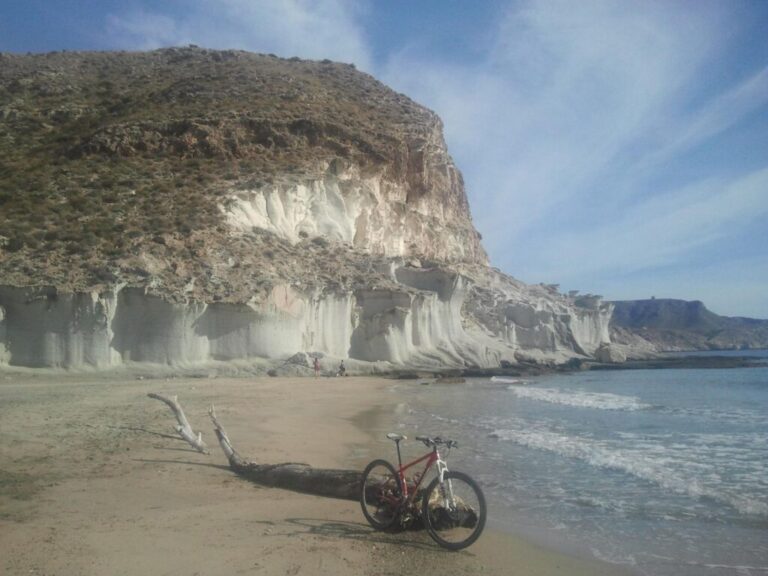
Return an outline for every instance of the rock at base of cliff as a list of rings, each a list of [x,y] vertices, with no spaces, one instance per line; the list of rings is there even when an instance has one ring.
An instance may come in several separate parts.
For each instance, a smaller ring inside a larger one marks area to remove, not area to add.
[[[625,362],[627,358],[625,353],[617,347],[610,344],[604,344],[599,347],[595,353],[595,359],[600,362],[605,363],[621,363]]]

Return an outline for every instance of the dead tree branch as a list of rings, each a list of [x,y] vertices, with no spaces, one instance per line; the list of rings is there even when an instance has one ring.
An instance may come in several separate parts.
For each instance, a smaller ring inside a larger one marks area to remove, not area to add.
[[[178,397],[168,398],[158,394],[153,393],[149,393],[148,397],[159,400],[168,405],[173,412],[179,424],[175,429],[180,435],[187,442],[200,453],[208,454],[207,447],[203,441],[200,431],[196,435],[187,419],[181,406],[178,402]]]

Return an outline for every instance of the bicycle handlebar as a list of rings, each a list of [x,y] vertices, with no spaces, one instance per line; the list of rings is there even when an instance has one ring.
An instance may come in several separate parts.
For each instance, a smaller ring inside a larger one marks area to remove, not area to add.
[[[415,439],[423,442],[426,446],[431,447],[435,446],[444,445],[449,448],[453,448],[458,447],[458,443],[452,440],[444,439],[440,437],[417,436]]]

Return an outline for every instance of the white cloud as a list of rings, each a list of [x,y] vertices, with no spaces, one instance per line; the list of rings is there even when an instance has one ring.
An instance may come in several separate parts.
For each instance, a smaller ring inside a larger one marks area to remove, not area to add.
[[[705,141],[723,132],[768,103],[768,65],[738,84],[704,104],[701,108],[679,119],[668,119],[667,132],[674,135],[667,143],[645,159],[645,166],[659,163],[688,150]]]
[[[185,31],[181,28],[173,18],[159,14],[145,12],[144,10],[136,10],[124,16],[108,15],[106,21],[106,32],[115,44],[133,49],[148,50],[164,46],[186,44],[190,43]]]
[[[722,84],[725,57],[742,24],[725,3],[703,0],[695,3],[535,0],[512,2],[481,43],[467,38],[469,44],[486,46],[485,54],[471,63],[457,64],[442,54],[423,54],[423,41],[390,49],[383,62],[375,65],[358,3],[351,0],[193,0],[185,14],[171,17],[160,9],[126,12],[110,16],[108,32],[115,47],[147,48],[192,43],[214,48],[227,47],[352,62],[436,111],[443,117],[450,150],[465,175],[473,216],[495,265],[530,282],[552,281],[601,292],[620,288],[613,279],[630,275],[637,284],[652,287],[653,278],[672,287],[675,269],[729,235],[744,229],[758,215],[766,217],[767,162],[742,174],[731,164],[699,166],[699,174],[686,176],[675,164],[701,145],[714,145],[719,137],[768,103],[768,69],[765,62],[731,85]],[[738,282],[745,274],[734,274],[732,292],[742,294],[742,301],[759,302],[754,283]],[[678,273],[678,285],[691,288],[685,277]],[[714,286],[722,277],[710,282],[703,278],[699,285]],[[660,267],[667,267],[666,277],[658,276]]]
[[[599,273],[616,275],[636,272],[643,269],[675,264],[688,259],[693,251],[737,234],[740,228],[755,222],[768,221],[768,168],[748,174],[732,182],[706,181],[650,198],[636,205],[622,216],[580,232],[567,232],[558,235],[538,252],[539,272],[546,275],[559,274],[564,278]]]
[[[409,61],[402,55],[387,68],[386,78],[435,106],[445,119],[454,152],[471,160],[462,164],[468,171],[472,194],[480,199],[474,209],[492,237],[496,228],[509,232],[510,224],[520,235],[535,226],[562,200],[581,194],[627,148],[647,138],[647,129],[657,127],[669,102],[701,64],[712,47],[705,44],[715,23],[694,14],[667,14],[651,4],[618,4],[614,2],[546,2],[531,2],[510,11],[495,32],[497,45],[481,66],[471,69],[435,65],[431,62]],[[680,27],[690,29],[691,34],[680,35]],[[495,219],[506,212],[508,216],[503,223]]]
[[[535,0],[514,4],[491,34],[497,39],[483,61],[468,67],[436,62],[404,49],[392,58],[384,72],[384,80],[437,110],[445,121],[449,146],[465,176],[474,217],[494,264],[526,280],[594,284],[611,284],[612,275],[646,270],[650,278],[659,267],[680,265],[728,235],[736,235],[758,215],[768,216],[768,181],[762,165],[752,174],[739,173],[731,164],[699,166],[699,175],[685,176],[674,165],[698,146],[709,143],[768,103],[768,73],[764,67],[731,87],[722,83],[724,55],[729,48],[727,30],[738,30],[738,23],[724,4],[712,2],[686,3]],[[684,183],[660,188],[658,183],[671,176]],[[729,279],[718,278],[724,287]]]
[[[193,43],[210,48],[231,48],[276,53],[282,56],[298,56],[311,59],[330,59],[354,63],[362,69],[370,69],[370,55],[358,17],[360,8],[351,0],[283,0],[276,2],[265,0],[194,0],[187,3],[186,12],[171,16],[159,10],[130,10],[110,15],[107,20],[107,41],[115,47],[146,49]]]

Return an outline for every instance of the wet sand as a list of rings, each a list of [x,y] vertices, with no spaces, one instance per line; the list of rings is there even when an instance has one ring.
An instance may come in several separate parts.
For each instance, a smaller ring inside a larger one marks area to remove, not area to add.
[[[126,374],[116,375],[0,371],[0,573],[11,575],[140,575],[309,574],[378,575],[415,573],[441,575],[605,575],[625,573],[613,566],[567,556],[487,528],[477,544],[459,553],[444,552],[423,532],[381,534],[368,527],[357,503],[311,496],[252,484],[232,473],[214,438],[207,410],[213,404],[236,449],[251,460],[267,463],[298,461],[321,467],[362,468],[369,459],[391,456],[392,444],[383,438],[398,398],[390,391],[392,381],[379,378],[201,378],[141,379]],[[149,392],[178,397],[194,429],[202,432],[211,454],[199,454],[175,436],[173,415],[163,403],[147,398]]]

